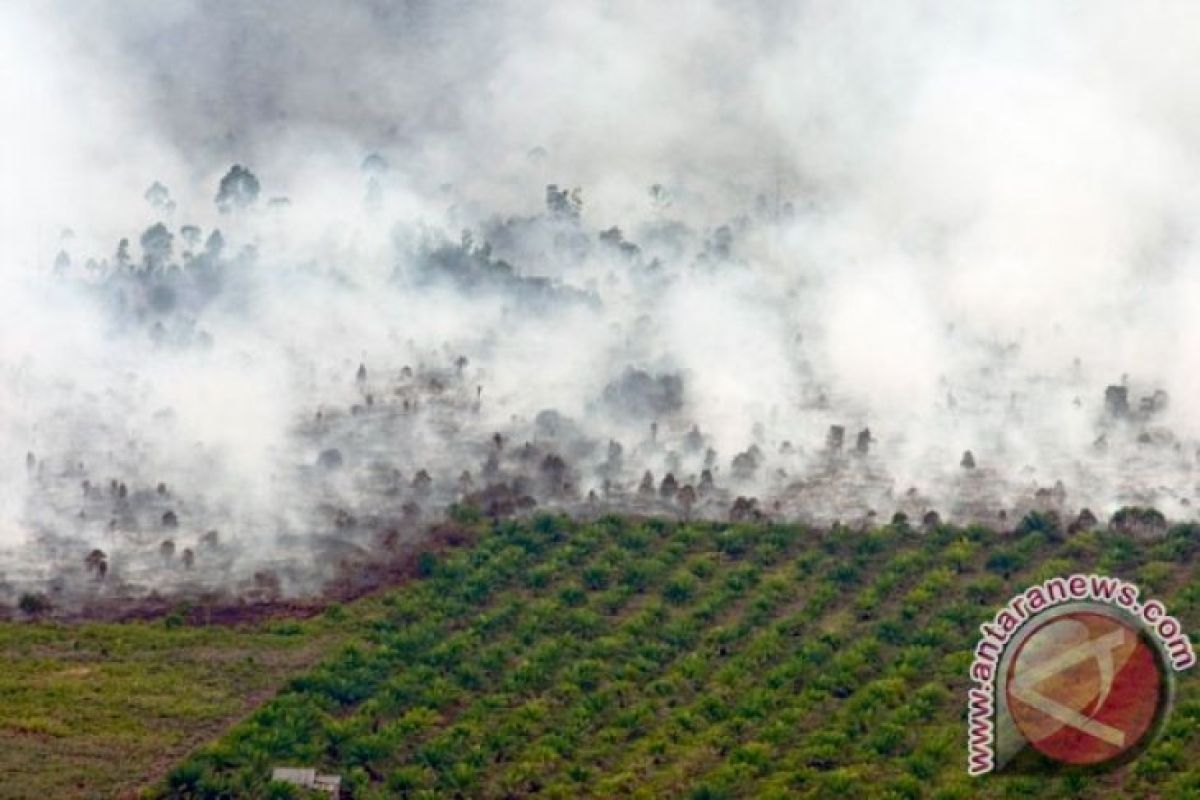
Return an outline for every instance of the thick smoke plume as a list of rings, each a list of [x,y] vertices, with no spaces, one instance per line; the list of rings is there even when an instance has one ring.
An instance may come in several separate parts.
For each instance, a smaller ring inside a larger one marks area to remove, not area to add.
[[[1190,54],[1200,21],[1187,4],[544,3],[206,3],[10,3],[0,10],[0,103],[3,191],[0,279],[0,606],[37,591],[65,609],[147,596],[305,596],[401,549],[453,504],[497,515],[537,508],[855,523],[934,517],[1012,527],[1032,509],[1061,514],[1065,525],[1084,507],[1102,519],[1123,505],[1151,505],[1186,520],[1197,497],[1200,281],[1191,227],[1200,216],[1200,71]]]

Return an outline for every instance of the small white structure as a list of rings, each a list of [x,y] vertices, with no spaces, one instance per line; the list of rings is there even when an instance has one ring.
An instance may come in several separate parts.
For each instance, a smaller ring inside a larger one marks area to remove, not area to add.
[[[271,780],[325,792],[333,797],[339,797],[341,789],[341,777],[336,775],[320,775],[312,768],[274,767]]]

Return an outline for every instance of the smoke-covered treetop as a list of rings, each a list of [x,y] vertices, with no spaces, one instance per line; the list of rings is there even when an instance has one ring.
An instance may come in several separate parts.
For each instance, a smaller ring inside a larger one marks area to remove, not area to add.
[[[619,4],[299,3],[286,14],[258,1],[219,10],[185,0],[133,9],[101,3],[15,5],[0,10],[0,75],[0,112],[5,120],[0,326],[0,529],[0,604],[36,588],[56,603],[114,601],[160,589],[272,596],[310,591],[399,546],[452,506],[501,515],[550,506],[583,515],[615,510],[687,516],[862,522],[895,516],[1015,525],[1036,510],[1064,527],[1132,507],[1190,519],[1197,496],[1197,282],[1191,220],[1200,219],[1198,168],[1194,14],[1100,2],[1080,16],[1063,7],[889,5],[886,9],[762,3]],[[1142,512],[1121,518],[1140,532],[1160,527]]]

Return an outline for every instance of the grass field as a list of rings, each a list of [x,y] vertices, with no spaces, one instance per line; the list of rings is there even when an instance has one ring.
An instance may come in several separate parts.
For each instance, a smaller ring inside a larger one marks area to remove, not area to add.
[[[1016,534],[944,527],[928,533],[889,525],[870,532],[818,531],[787,525],[680,523],[610,518],[588,523],[541,515],[527,522],[460,521],[459,547],[420,559],[420,578],[309,621],[248,630],[174,629],[153,625],[82,627],[5,626],[0,643],[14,668],[0,683],[9,702],[0,723],[9,752],[0,757],[7,796],[44,797],[113,795],[204,738],[214,739],[175,765],[147,794],[183,798],[298,797],[298,791],[268,782],[273,765],[311,766],[342,775],[354,798],[415,797],[838,797],[1196,797],[1200,790],[1200,692],[1185,674],[1173,717],[1161,738],[1136,762],[1105,775],[969,777],[965,774],[965,675],[978,628],[1012,593],[1045,577],[1088,569],[1137,581],[1193,630],[1200,624],[1200,591],[1192,562],[1200,546],[1200,529],[1180,525],[1160,542],[1142,544],[1101,530],[1066,536],[1035,516]],[[221,726],[282,682],[284,690],[222,735]]]
[[[320,620],[267,623],[249,629],[172,627],[164,623],[60,625],[7,623],[0,627],[0,798],[106,798],[136,795],[138,789],[161,775],[197,744],[220,735],[232,722],[266,699],[291,675],[317,661],[344,636]]]

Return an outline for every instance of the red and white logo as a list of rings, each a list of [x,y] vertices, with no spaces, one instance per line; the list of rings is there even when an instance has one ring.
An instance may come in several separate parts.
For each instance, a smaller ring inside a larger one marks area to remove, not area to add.
[[[1151,729],[1163,702],[1166,677],[1153,646],[1131,625],[1110,614],[1080,611],[1055,617],[1032,631],[1023,641],[1010,662],[1006,690],[1009,713],[1022,735],[1035,749],[1060,762],[1079,765],[1095,765],[1114,759],[1138,746]]]

